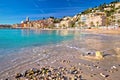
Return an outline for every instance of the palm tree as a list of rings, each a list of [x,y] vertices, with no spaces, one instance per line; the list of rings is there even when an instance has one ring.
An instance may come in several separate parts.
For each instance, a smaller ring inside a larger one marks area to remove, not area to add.
[[[94,21],[90,22],[90,27],[93,27],[94,23],[92,22]]]
[[[98,20],[96,23],[97,25],[97,29],[99,25],[99,24]]]
[[[111,22],[113,26],[115,23],[115,16],[111,16],[111,20],[113,22]]]
[[[79,22],[77,23],[80,28],[82,27],[82,22],[81,21],[77,21]]]
[[[106,18],[106,26],[108,30],[108,26],[110,25],[110,19],[108,18]]]
[[[85,22],[81,22],[81,25],[84,26],[85,24]]]
[[[81,27],[81,23],[83,22],[79,21],[78,23],[79,27]]]
[[[120,20],[117,20],[118,25],[120,26]]]

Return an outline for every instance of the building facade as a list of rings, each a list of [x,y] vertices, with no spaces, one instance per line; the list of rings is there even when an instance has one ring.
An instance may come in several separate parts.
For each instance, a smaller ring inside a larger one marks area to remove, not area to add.
[[[81,15],[81,23],[82,21],[85,25],[86,26],[90,27],[97,26],[105,26],[106,24],[106,14],[102,12],[95,12],[97,13],[93,13],[85,15]]]

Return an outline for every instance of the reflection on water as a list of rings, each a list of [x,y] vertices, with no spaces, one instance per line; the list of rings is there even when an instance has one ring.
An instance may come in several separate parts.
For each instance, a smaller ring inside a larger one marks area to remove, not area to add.
[[[70,40],[77,38],[77,36],[80,36],[80,31],[76,31],[62,30],[38,30],[22,29],[0,29],[0,55],[3,55],[13,53],[15,50],[19,50],[21,48],[29,47],[33,47],[45,45],[60,43],[60,42]],[[4,51],[4,54],[3,53]]]
[[[23,30],[25,29],[21,29],[21,35],[24,36],[29,36],[30,32],[30,30],[29,29]]]
[[[0,46],[1,44],[0,48],[14,48],[18,47],[18,48],[22,47],[26,47],[36,45],[40,46],[38,45],[44,45],[53,43],[57,43],[65,40],[69,40],[74,38],[74,32],[70,31],[63,31],[47,30],[37,30],[21,29],[14,29],[16,30],[10,29],[6,29],[8,30],[2,29],[4,30],[0,30],[0,41],[1,39]]]

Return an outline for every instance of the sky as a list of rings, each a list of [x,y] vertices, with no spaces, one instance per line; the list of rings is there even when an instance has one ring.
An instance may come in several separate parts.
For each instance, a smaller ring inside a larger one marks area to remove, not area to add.
[[[47,18],[49,18],[47,17],[53,16],[57,18],[62,18],[64,16],[73,16],[89,8],[94,8],[92,7],[99,6],[101,4],[105,3],[109,3],[113,1],[114,0],[0,0],[0,24],[12,24],[19,23],[24,20],[25,20],[27,16],[28,18],[29,16],[30,20],[36,20],[44,18],[42,17]]]

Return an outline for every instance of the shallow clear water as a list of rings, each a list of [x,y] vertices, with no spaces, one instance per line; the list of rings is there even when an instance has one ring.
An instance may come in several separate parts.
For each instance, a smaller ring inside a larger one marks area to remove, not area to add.
[[[58,30],[37,30],[21,29],[0,29],[0,72],[3,71],[5,70],[3,69],[8,69],[14,66],[25,63],[26,62],[28,62],[32,60],[32,56],[39,56],[39,59],[43,59],[47,57],[49,56],[41,53],[43,53],[45,48],[44,46],[52,45],[62,43],[60,42],[68,41],[73,39],[77,36],[80,36],[80,31],[74,31],[62,30],[64,31]]]
[[[23,29],[24,30],[20,29],[1,29],[0,32],[0,49],[3,48],[17,48],[30,46],[43,45],[52,43],[56,43],[64,40],[70,39],[74,36],[73,35],[68,33],[69,34],[64,35],[64,32],[63,34],[59,32],[61,31],[46,31],[48,30],[44,31],[46,30],[42,31],[38,30],[38,31],[26,29],[27,30]]]
[[[4,51],[4,54],[8,54],[11,50],[14,50],[27,47],[39,46],[51,44],[55,44],[63,41],[73,39],[74,37],[74,31],[59,31],[55,30],[57,31],[53,30],[37,30],[21,29],[0,29],[0,55],[2,55]]]

